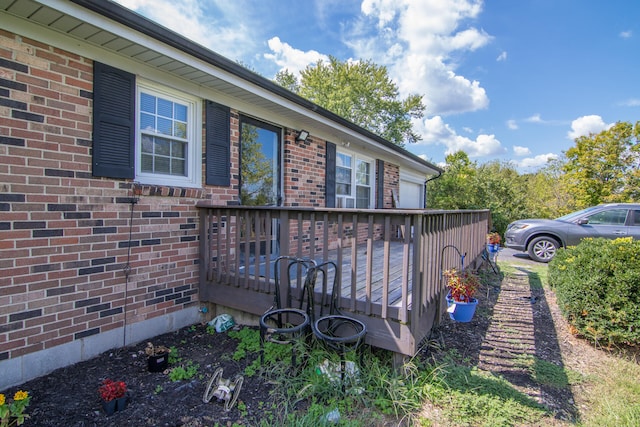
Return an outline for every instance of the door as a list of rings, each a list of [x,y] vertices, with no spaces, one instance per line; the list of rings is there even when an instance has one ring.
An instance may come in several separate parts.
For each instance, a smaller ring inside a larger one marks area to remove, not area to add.
[[[281,179],[282,167],[281,140],[282,130],[272,125],[247,117],[241,117],[240,154],[240,204],[251,206],[282,206],[282,192]],[[250,245],[250,253],[252,258],[259,254],[262,258],[267,252],[266,245],[270,245],[270,253],[272,257],[277,255],[279,251],[278,236],[279,223],[275,219],[271,221],[271,233],[267,235],[268,224],[263,223],[255,224],[260,220],[254,217],[251,224],[245,224],[245,230],[249,233]]]

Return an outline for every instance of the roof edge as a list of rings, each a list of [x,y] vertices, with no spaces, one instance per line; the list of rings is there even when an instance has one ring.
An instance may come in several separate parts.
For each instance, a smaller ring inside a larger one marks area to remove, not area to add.
[[[110,0],[97,2],[93,0],[69,0],[73,3],[142,33],[161,42],[217,67],[272,93],[358,133],[403,155],[439,173],[444,172],[441,168],[429,162],[401,147],[364,128],[296,94],[266,78],[203,46],[121,5]]]

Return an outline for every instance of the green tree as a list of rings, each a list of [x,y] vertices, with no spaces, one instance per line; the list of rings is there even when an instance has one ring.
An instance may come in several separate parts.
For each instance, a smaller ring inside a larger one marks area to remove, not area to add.
[[[299,93],[300,86],[296,77],[296,76],[288,70],[283,70],[278,72],[273,80],[281,86],[295,93]]]
[[[526,179],[520,175],[513,165],[507,162],[491,161],[479,166],[475,176],[475,193],[474,201],[476,209],[487,208],[491,210],[492,227],[503,236],[507,226],[511,222],[528,216],[526,208],[527,194]]]
[[[429,208],[442,209],[490,209],[492,216],[492,227],[503,235],[509,222],[526,216],[526,188],[527,182],[511,164],[494,161],[479,165],[475,162],[470,161],[468,155],[461,150],[446,157],[445,171],[442,177],[429,183],[427,194],[427,204]]]
[[[441,177],[428,183],[427,194],[427,207],[433,209],[472,209],[475,203],[474,202],[476,190],[474,187],[477,165],[475,162],[470,161],[468,155],[463,151],[460,151],[446,156],[445,161],[444,172]]]
[[[577,210],[576,203],[572,195],[568,190],[564,182],[564,174],[563,169],[566,159],[562,157],[561,158],[550,160],[547,165],[535,173],[531,174],[527,174],[523,176],[527,192],[527,196],[525,200],[525,216],[531,218],[556,218],[573,211]]]
[[[396,84],[390,79],[386,67],[377,65],[370,61],[342,62],[331,56],[328,62],[320,60],[316,64],[308,66],[300,72],[300,82],[298,86],[291,72],[283,71],[277,74],[275,81],[290,90],[332,112],[400,146],[406,142],[413,143],[420,140],[421,136],[413,130],[411,119],[423,117],[425,107],[421,96],[413,94],[399,100],[399,92]]]
[[[626,202],[636,200],[640,198],[640,144],[638,140],[640,132],[640,121],[634,125],[628,122],[617,122],[614,126],[597,134],[576,138],[575,146],[566,151],[567,161],[564,166],[564,181],[575,199],[578,208],[590,206],[605,202]]]

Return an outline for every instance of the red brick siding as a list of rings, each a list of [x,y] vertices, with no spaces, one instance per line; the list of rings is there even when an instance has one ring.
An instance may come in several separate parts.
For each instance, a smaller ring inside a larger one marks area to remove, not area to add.
[[[284,149],[284,180],[285,206],[325,207],[325,177],[326,145],[325,141],[310,137],[304,142],[294,140],[298,132],[290,131],[285,134]]]
[[[133,205],[133,224],[129,238],[133,189],[130,181],[92,178],[92,62],[77,55],[0,30],[0,56],[5,60],[0,66],[0,221],[0,360],[15,357],[123,326],[125,315],[129,324],[167,314],[198,303],[198,212],[194,205],[203,199],[222,204],[237,200],[238,177],[238,114],[232,117],[232,186],[228,188],[189,189],[147,185],[138,187],[139,201]],[[130,266],[127,290],[125,268],[128,262]]]
[[[0,152],[0,361],[52,347],[123,326],[125,319],[130,324],[184,309],[198,303],[199,213],[195,206],[200,200],[222,205],[237,203],[239,188],[239,111],[231,111],[231,185],[227,187],[207,186],[201,190],[162,186],[136,185],[130,181],[92,178],[92,62],[78,55],[0,30]],[[306,142],[295,141],[296,132],[285,129],[283,163],[285,206],[325,207],[325,175],[326,141],[311,136]],[[299,236],[295,225],[291,228],[292,249],[302,242],[306,254],[314,244],[316,252],[323,249],[323,223],[317,225],[313,243],[308,222]],[[398,189],[398,167],[387,164],[385,168],[385,186]],[[335,225],[330,224],[330,245],[335,245],[337,236]],[[367,235],[366,226],[360,226],[358,238],[362,240]],[[391,194],[385,191],[385,207],[391,207]]]

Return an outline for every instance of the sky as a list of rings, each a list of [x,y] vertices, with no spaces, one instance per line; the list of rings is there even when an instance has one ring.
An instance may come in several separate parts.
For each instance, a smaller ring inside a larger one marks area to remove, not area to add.
[[[370,60],[376,64],[385,66],[403,98],[410,94],[422,95],[426,110],[424,118],[414,120],[414,128],[422,138],[421,142],[405,145],[409,151],[436,164],[443,164],[447,154],[462,150],[480,164],[494,160],[510,162],[523,173],[534,172],[573,146],[575,138],[604,130],[619,121],[637,122],[640,115],[640,1],[630,0],[232,0],[116,0],[121,4],[194,41],[271,79],[281,70],[287,69],[297,75],[299,70],[332,56],[342,61]]]

